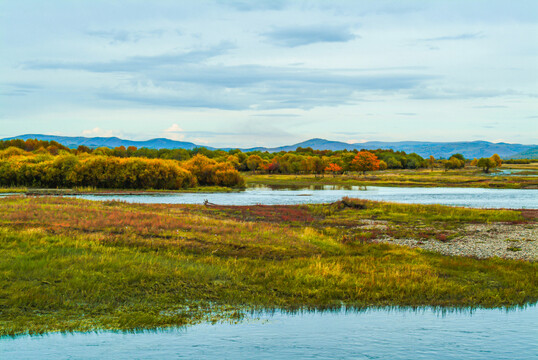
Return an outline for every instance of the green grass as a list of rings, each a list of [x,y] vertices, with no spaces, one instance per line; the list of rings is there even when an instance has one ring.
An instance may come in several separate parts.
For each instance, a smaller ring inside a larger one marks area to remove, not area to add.
[[[317,212],[326,215],[331,214],[338,214],[339,217],[347,217],[356,219],[373,218],[384,220],[390,220],[396,222],[412,223],[419,222],[430,224],[438,222],[454,223],[465,222],[481,222],[485,223],[496,222],[519,222],[525,220],[522,216],[520,211],[499,209],[500,210],[481,209],[435,205],[424,205],[384,202],[360,200],[361,199],[351,199],[346,197],[340,202],[330,205],[311,205],[312,209]],[[353,211],[353,204],[357,206],[364,207],[361,212]],[[347,211],[340,211],[343,209]]]
[[[261,185],[281,187],[294,187],[324,185],[351,186],[394,186],[417,187],[465,187],[488,188],[511,188],[515,189],[538,188],[538,178],[529,176],[518,176],[510,175],[488,176],[479,170],[473,169],[444,171],[440,170],[431,171],[426,169],[408,170],[390,170],[370,172],[365,175],[350,173],[351,174],[333,176],[329,175],[322,176],[310,175],[282,175],[254,174],[244,175],[247,185]]]
[[[23,187],[11,187],[7,188],[0,188],[0,194],[11,193],[25,193],[27,190],[27,188]]]
[[[434,224],[440,228],[464,222],[524,221],[516,211],[495,211],[366,202],[366,209],[352,208],[348,205],[274,206],[253,206],[147,205],[116,202],[94,202],[69,198],[13,197],[0,200],[0,335],[62,331],[113,329],[133,330],[185,325],[205,321],[240,319],[242,312],[254,309],[326,309],[342,307],[393,306],[494,307],[527,305],[538,301],[538,263],[498,259],[479,260],[463,257],[449,257],[424,251],[370,242],[377,234],[370,230],[353,230],[358,218],[389,218],[390,231],[409,228],[400,223],[405,217],[414,224]],[[357,237],[348,242],[345,238],[352,229]]]

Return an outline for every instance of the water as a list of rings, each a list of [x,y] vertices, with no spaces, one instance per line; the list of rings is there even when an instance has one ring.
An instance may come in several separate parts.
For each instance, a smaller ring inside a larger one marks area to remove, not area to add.
[[[354,313],[345,312],[327,313],[311,312],[295,315],[279,313],[261,316],[261,320],[251,320],[238,324],[203,324],[181,329],[136,333],[119,333],[115,332],[62,334],[0,339],[0,358],[5,359],[225,359],[447,359],[538,359],[538,308],[531,307],[523,310],[504,311],[496,309],[440,314],[430,309],[417,311],[380,309]]]
[[[495,171],[487,174],[485,175],[494,176],[503,176],[507,175],[516,176],[538,176],[538,172],[537,170],[529,169],[499,169]]]
[[[363,199],[418,204],[436,204],[482,208],[525,208],[534,209],[538,208],[538,189],[493,189],[471,188],[433,188],[377,187],[373,186],[363,187],[355,187],[321,186],[323,187],[300,189],[272,189],[268,187],[253,187],[241,192],[231,193],[190,193],[135,195],[81,195],[76,197],[93,200],[119,200],[137,203],[201,204],[206,200],[214,204],[229,205],[253,205],[257,204],[272,205],[281,205],[336,202],[345,196]]]

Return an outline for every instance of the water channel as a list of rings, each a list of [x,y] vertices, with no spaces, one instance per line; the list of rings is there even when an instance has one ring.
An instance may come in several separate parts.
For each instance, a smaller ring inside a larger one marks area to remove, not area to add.
[[[488,309],[466,310],[443,313],[430,309],[415,310],[373,309],[360,312],[307,312],[299,314],[281,313],[256,315],[238,324],[202,324],[184,328],[136,333],[109,332],[93,333],[55,334],[0,339],[0,358],[5,359],[249,359],[473,359],[536,359],[538,354],[538,307],[512,310]]]

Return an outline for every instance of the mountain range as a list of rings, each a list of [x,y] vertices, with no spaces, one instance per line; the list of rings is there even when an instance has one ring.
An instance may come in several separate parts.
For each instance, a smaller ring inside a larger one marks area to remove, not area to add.
[[[473,158],[488,157],[496,153],[502,158],[538,158],[538,145],[529,145],[502,143],[495,143],[484,141],[456,142],[425,142],[413,141],[391,142],[372,141],[361,143],[347,143],[316,138],[292,145],[270,148],[261,147],[241,149],[243,151],[266,151],[270,152],[293,151],[300,147],[309,147],[316,150],[342,150],[365,149],[369,150],[382,149],[391,149],[397,151],[404,151],[408,153],[416,153],[423,157],[428,157],[432,155],[436,158],[446,158],[455,153],[460,153],[466,158]],[[164,138],[159,138],[142,141],[127,140],[114,137],[76,137],[36,134],[26,134],[1,140],[23,139],[34,139],[50,141],[55,141],[71,148],[75,148],[82,144],[91,148],[103,147],[134,146],[138,148],[144,147],[154,149],[192,149],[202,147],[213,150],[217,148],[181,141],[177,141]],[[228,150],[233,148],[218,148]]]

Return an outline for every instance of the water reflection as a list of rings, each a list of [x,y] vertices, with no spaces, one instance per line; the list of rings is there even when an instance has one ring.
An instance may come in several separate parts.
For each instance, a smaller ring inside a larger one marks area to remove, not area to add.
[[[322,190],[329,190],[366,191],[368,186],[337,185],[277,185],[269,185],[251,184],[247,186],[250,189],[260,189],[283,190],[313,190],[317,191]]]
[[[538,176],[538,172],[537,170],[529,169],[499,169],[494,171],[487,174],[485,175],[492,176],[524,176],[522,177],[529,176]]]
[[[332,203],[346,196],[370,200],[422,204],[438,204],[456,206],[484,208],[538,208],[538,189],[495,189],[473,188],[446,188],[438,187],[434,188],[404,187],[351,186],[346,188],[330,185],[325,185],[318,189],[307,188],[293,189],[272,188],[264,186],[250,187],[243,192],[229,193],[190,193],[127,195],[81,195],[76,197],[92,200],[118,200],[136,203],[202,204],[206,201],[214,204],[225,205],[286,205],[324,203]]]
[[[315,312],[304,311],[293,313],[279,311],[256,314],[240,324],[221,323],[216,325],[202,324],[186,328],[134,333],[101,332],[97,333],[53,334],[35,337],[25,336],[12,339],[0,339],[0,357],[7,359],[101,359],[105,358],[124,359],[202,358],[221,359],[326,359],[330,358],[357,359],[512,359],[533,359],[538,353],[538,345],[536,341],[538,312],[536,307],[507,311],[496,309],[477,309],[467,312],[458,310],[440,313],[434,309],[372,309],[357,311],[350,310]]]

